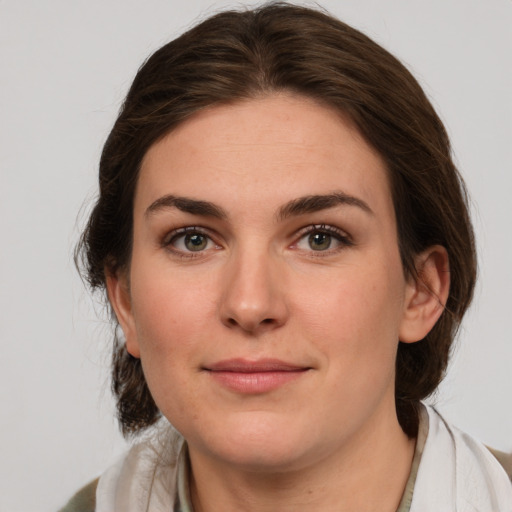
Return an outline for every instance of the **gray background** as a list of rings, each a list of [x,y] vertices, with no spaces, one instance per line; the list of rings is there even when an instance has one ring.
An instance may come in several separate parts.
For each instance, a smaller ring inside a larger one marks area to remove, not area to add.
[[[0,512],[55,511],[73,491],[106,468],[125,448],[116,427],[108,384],[109,328],[102,307],[88,296],[74,270],[71,253],[95,192],[96,168],[102,144],[136,69],[148,54],[207,14],[234,4],[229,2],[152,0],[28,0],[0,1],[0,246],[0,401]],[[435,401],[449,419],[484,442],[503,449],[512,449],[512,348],[510,327],[512,312],[512,237],[511,233],[512,107],[511,101],[512,7],[511,0],[324,0],[321,4],[336,15],[366,32],[402,59],[418,77],[441,114],[452,137],[455,154],[471,191],[480,258],[480,280],[474,305],[459,337],[459,347],[448,377]]]

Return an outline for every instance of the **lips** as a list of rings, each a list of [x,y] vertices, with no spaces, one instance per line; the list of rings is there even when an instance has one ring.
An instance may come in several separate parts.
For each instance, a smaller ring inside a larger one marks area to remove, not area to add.
[[[232,359],[228,360],[217,362],[207,366],[206,369],[212,371],[240,372],[243,373],[274,372],[298,371],[308,369],[308,368],[292,364],[276,359],[265,359],[253,361],[242,359]]]
[[[243,359],[233,359],[216,362],[204,368],[215,382],[225,388],[238,393],[249,394],[257,394],[266,393],[277,389],[299,378],[307,373],[311,368],[290,363],[275,359],[265,359],[254,361]]]

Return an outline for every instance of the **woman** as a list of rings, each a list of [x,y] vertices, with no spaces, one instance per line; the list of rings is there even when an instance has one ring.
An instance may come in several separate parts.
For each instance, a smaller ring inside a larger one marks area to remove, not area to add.
[[[115,341],[113,383],[122,430],[129,437],[155,426],[148,436],[80,496],[94,496],[95,511],[183,510],[259,510],[393,511],[512,510],[512,489],[503,468],[482,445],[445,423],[438,413],[420,402],[436,389],[446,369],[452,340],[472,297],[476,271],[475,251],[464,186],[451,159],[446,131],[415,79],[395,58],[356,30],[320,12],[280,3],[248,11],[219,13],[156,52],[139,71],[103,151],[100,167],[100,194],[79,248],[91,287],[105,289],[122,334]]]

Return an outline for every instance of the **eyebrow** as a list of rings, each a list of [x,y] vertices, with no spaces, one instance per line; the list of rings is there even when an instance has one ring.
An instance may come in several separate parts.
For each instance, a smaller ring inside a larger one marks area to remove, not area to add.
[[[366,202],[356,197],[355,197],[339,191],[324,195],[309,195],[295,199],[282,206],[278,211],[277,216],[278,220],[283,220],[287,218],[304,214],[311,213],[343,205],[358,207],[365,212],[372,215],[374,213]]]
[[[208,217],[223,219],[227,218],[227,214],[223,209],[211,202],[182,197],[171,195],[165,195],[154,201],[145,211],[145,216],[147,217],[160,211],[173,208],[176,208],[186,213]]]
[[[366,202],[360,199],[342,192],[333,192],[333,193],[322,195],[310,195],[297,198],[280,207],[276,215],[277,220],[284,220],[290,217],[316,212],[342,205],[354,206],[359,208],[365,212],[373,215],[373,212]],[[154,201],[145,211],[145,216],[147,217],[163,210],[175,208],[186,213],[220,219],[225,219],[229,216],[221,207],[211,202],[184,197],[171,195],[165,195]]]

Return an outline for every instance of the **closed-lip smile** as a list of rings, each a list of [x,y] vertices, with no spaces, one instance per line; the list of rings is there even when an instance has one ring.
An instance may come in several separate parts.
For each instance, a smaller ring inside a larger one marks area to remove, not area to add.
[[[267,359],[251,360],[240,358],[224,360],[202,367],[212,378],[215,382],[228,389],[235,392],[245,394],[260,394],[272,391],[288,383],[297,379],[306,373],[312,368],[310,367],[290,363],[277,359]]]

